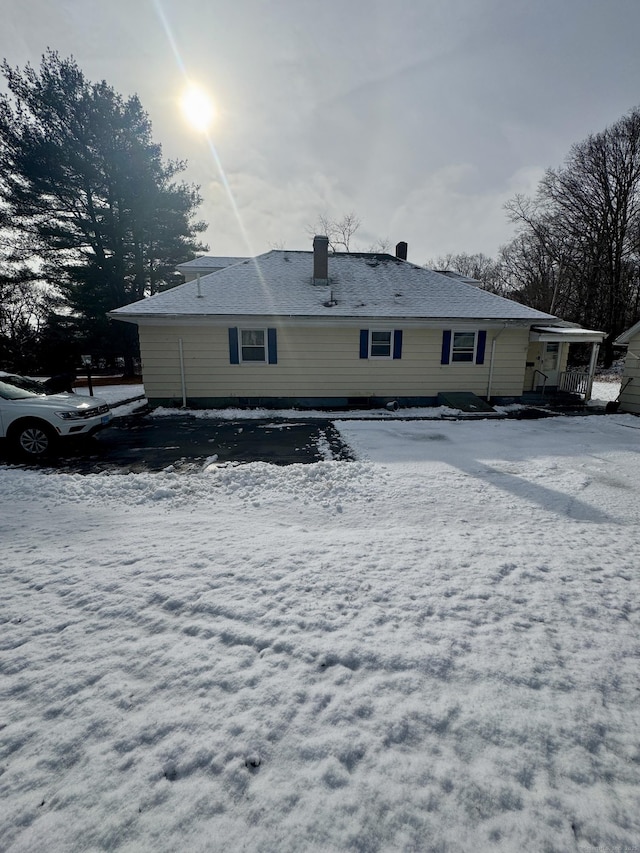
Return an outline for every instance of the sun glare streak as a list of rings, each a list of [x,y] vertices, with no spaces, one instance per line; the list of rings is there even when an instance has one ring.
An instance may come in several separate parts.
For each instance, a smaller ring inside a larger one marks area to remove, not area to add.
[[[208,124],[200,128],[204,134],[213,160],[245,244],[248,249],[247,253],[253,262],[262,287],[266,294],[270,295],[270,290],[255,257],[255,253],[251,244],[221,162],[213,141],[208,131]],[[154,5],[177,64],[179,70],[183,76],[187,87],[191,85],[186,69],[169,23],[164,13],[160,0],[154,0]],[[213,104],[209,101],[212,112],[211,119],[213,116]]]
[[[244,241],[247,246],[251,258],[255,260],[255,254],[251,246],[248,235],[244,227],[241,216],[218,154],[213,141],[210,135],[206,132],[206,138],[208,146],[217,169],[223,186],[242,234]],[[253,260],[262,284],[263,288],[267,287],[262,275],[259,265]]]
[[[182,60],[170,26],[160,2],[160,0],[154,0],[154,5],[158,16],[161,22],[175,59],[180,71],[181,71],[185,78],[187,77],[185,67]]]

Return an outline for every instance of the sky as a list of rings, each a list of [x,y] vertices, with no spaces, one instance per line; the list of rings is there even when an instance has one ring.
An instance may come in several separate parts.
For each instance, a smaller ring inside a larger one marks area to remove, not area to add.
[[[124,96],[138,93],[166,157],[187,160],[185,179],[200,185],[209,255],[254,255],[273,248],[310,249],[312,232],[321,214],[337,220],[353,211],[362,222],[352,247],[366,249],[379,240],[409,242],[409,260],[420,263],[454,252],[495,254],[515,233],[503,205],[517,193],[533,193],[546,168],[560,166],[573,144],[611,124],[640,102],[639,3],[635,0],[399,0],[326,0],[322,5],[308,0],[99,0],[1,0],[0,54],[13,66],[37,65],[46,47],[74,56],[89,80],[105,80]],[[189,80],[208,89],[216,105],[216,118],[207,135],[190,128],[179,110],[179,98]]]

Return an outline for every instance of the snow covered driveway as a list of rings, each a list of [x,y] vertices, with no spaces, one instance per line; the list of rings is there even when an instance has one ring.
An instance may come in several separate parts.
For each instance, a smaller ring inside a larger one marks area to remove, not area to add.
[[[618,850],[640,845],[640,543],[638,534],[640,419],[616,415],[531,421],[443,422],[342,422],[338,426],[360,461],[278,467],[260,463],[185,474],[71,475],[0,468],[1,671],[0,838],[6,851],[321,851]]]

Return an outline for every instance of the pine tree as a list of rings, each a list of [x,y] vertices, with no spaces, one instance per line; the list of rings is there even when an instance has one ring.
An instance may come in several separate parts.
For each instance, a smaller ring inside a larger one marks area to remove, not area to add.
[[[43,56],[40,68],[13,69],[4,61],[2,68],[9,94],[0,95],[0,197],[4,222],[9,223],[17,243],[27,247],[22,256],[38,271],[39,280],[59,292],[84,344],[103,354],[123,354],[130,368],[138,347],[134,328],[106,319],[106,312],[176,284],[175,266],[203,249],[196,237],[207,226],[193,219],[200,200],[198,188],[175,179],[186,168],[182,161],[163,161],[161,147],[152,140],[150,120],[136,95],[125,100],[105,82],[89,83],[73,58],[64,59],[51,49]]]

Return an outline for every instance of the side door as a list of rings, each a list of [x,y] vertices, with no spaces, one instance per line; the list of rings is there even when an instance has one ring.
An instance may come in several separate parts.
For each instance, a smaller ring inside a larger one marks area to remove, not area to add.
[[[546,381],[546,387],[557,387],[559,383],[559,379],[561,358],[561,350],[562,344],[558,342],[545,342],[542,363],[542,372],[548,377]]]

